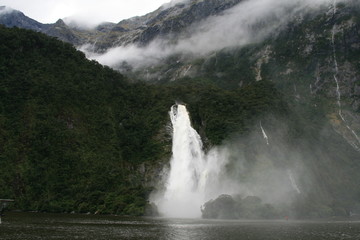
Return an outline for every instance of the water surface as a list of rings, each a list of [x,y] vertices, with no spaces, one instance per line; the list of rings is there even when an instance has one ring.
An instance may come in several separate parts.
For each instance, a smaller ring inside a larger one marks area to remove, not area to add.
[[[64,214],[17,213],[8,213],[2,218],[3,222],[0,226],[0,240],[10,239],[29,240],[38,239],[102,239],[106,240],[117,239],[149,239],[160,240],[164,239],[197,240],[207,239],[214,240],[228,240],[232,239],[247,240],[264,240],[268,239],[273,240],[331,240],[352,239],[356,240],[360,239],[360,221],[231,221],[209,220],[179,219],[145,218],[138,218],[111,216]]]

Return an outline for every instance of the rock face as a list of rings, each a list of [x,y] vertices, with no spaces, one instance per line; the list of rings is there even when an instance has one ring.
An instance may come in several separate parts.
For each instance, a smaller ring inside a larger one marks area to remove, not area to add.
[[[254,196],[249,196],[242,198],[239,196],[231,197],[233,196],[223,194],[214,200],[207,201],[202,208],[202,218],[219,219],[264,219],[279,218],[279,213],[269,204],[263,204],[261,198]]]
[[[16,27],[34,30],[37,31],[42,31],[45,27],[45,25],[34,20],[26,16],[21,12],[1,5],[0,10],[0,24],[2,24],[8,27]]]
[[[222,87],[232,89],[242,87],[256,81],[269,80],[275,83],[282,92],[295,104],[311,106],[312,111],[324,113],[335,131],[350,145],[358,152],[360,148],[359,93],[360,75],[358,61],[360,54],[360,6],[358,1],[337,1],[325,3],[314,12],[295,12],[285,24],[262,40],[252,42],[244,46],[229,47],[209,52],[207,55],[198,57],[182,55],[175,53],[150,66],[127,73],[134,78],[160,83],[169,82],[188,78],[193,79],[204,79]],[[182,36],[188,36],[192,34],[191,24],[215,15],[222,13],[224,9],[228,9],[240,2],[228,1],[221,3],[217,1],[193,1],[190,5],[183,4],[165,10],[151,19],[150,24],[132,41],[144,45],[153,39],[166,36],[172,39],[180,39],[172,32],[182,32]],[[251,27],[263,30],[264,23],[260,22]],[[168,18],[172,14],[177,16],[173,18]],[[268,24],[272,23],[270,18]]]
[[[15,27],[33,30],[38,32],[42,32],[48,35],[59,38],[59,39],[64,41],[69,42],[75,45],[81,44],[82,42],[70,28],[60,18],[55,24],[43,24],[32,19],[26,16],[22,12],[3,6],[0,9],[0,23],[8,27]]]
[[[74,33],[74,32],[71,28],[67,26],[63,20],[59,19],[56,23],[49,25],[46,29],[42,29],[42,33],[43,32],[48,35],[51,36],[55,37],[63,41],[71,43],[74,45],[78,45],[84,42]]]
[[[86,30],[71,26],[65,24],[63,20],[59,20],[53,24],[42,24],[26,16],[21,12],[14,10],[4,12],[0,17],[0,23],[8,27],[16,27],[29,29],[42,32],[48,35],[55,37],[79,47],[84,44],[91,44],[95,52],[103,52],[112,47],[126,45],[131,43],[135,43],[143,46],[148,44],[156,38],[171,35],[169,34],[177,35],[181,33],[188,27],[195,23],[203,20],[210,16],[221,14],[225,10],[231,8],[243,0],[228,0],[224,1],[216,0],[210,0],[206,1],[200,0],[193,0],[175,4],[171,3],[163,5],[155,11],[144,16],[131,18],[120,22],[116,24],[110,23],[105,23],[100,25],[94,29]]]
[[[172,7],[166,8],[163,7],[158,10],[160,13],[152,17],[146,21],[146,27],[144,30],[136,40],[140,42],[140,44],[145,45],[157,37],[161,37],[170,34],[177,34],[182,32],[186,28],[192,25],[193,23],[198,22],[207,18],[210,16],[214,16],[219,14],[225,10],[232,7],[242,0],[230,0],[224,1],[218,0],[202,1],[196,0],[198,1],[191,1],[187,3],[181,3],[176,5]]]
[[[182,3],[164,5],[155,11],[144,16],[131,18],[120,22],[114,26],[105,34],[95,34],[93,38],[89,40],[89,43],[94,44],[94,50],[98,52],[103,52],[112,47],[128,45],[134,43],[140,46],[144,46],[148,44],[153,40],[157,38],[173,36],[173,39],[177,37],[193,24],[206,19],[206,18],[220,14],[225,10],[229,9],[243,0],[228,0],[224,1],[216,0],[203,1],[197,0],[192,0],[190,1],[185,1]]]

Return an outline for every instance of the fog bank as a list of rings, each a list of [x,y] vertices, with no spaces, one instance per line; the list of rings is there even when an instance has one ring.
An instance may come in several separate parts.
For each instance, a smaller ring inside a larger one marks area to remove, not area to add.
[[[210,17],[199,23],[195,23],[185,30],[185,32],[174,38],[170,36],[166,38],[157,38],[145,47],[141,47],[135,44],[111,48],[104,54],[96,54],[86,50],[88,46],[83,46],[82,50],[86,52],[88,57],[96,60],[103,64],[116,68],[121,63],[126,62],[135,68],[152,66],[156,64],[168,57],[175,54],[183,54],[187,56],[194,56],[199,57],[221,49],[242,46],[261,41],[271,34],[275,34],[279,31],[289,22],[301,17],[304,14],[314,11],[319,10],[321,6],[325,6],[332,7],[333,1],[326,0],[301,0],[296,1],[280,0],[247,0],[224,12],[222,15]]]

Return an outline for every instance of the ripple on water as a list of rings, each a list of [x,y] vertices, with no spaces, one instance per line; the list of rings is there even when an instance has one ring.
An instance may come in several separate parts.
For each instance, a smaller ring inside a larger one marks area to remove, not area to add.
[[[106,240],[119,239],[180,240],[197,239],[216,240],[220,239],[225,240],[239,239],[260,240],[268,239],[271,240],[305,240],[337,240],[360,239],[360,222],[348,222],[344,221],[340,222],[292,221],[221,221],[215,220],[173,219],[151,218],[131,218],[112,216],[78,215],[70,214],[46,214],[24,213],[9,213],[3,219],[3,223],[0,227],[0,239],[12,240],[59,239],[102,239]]]

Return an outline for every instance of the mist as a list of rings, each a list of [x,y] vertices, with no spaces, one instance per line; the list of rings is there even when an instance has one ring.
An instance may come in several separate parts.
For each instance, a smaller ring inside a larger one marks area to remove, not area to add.
[[[235,138],[226,142],[221,146],[216,148],[216,151],[222,150],[220,156],[226,157],[226,167],[221,180],[221,190],[230,195],[239,195],[243,197],[250,196],[258,196],[263,202],[278,206],[291,205],[294,199],[301,195],[306,194],[309,189],[307,184],[311,176],[304,165],[304,161],[305,155],[292,147],[285,140],[285,135],[287,131],[279,125],[267,133],[268,139],[263,138],[262,131],[259,124],[248,137]]]
[[[169,116],[173,124],[172,147],[172,155],[169,166],[164,167],[160,181],[148,200],[158,206],[159,213],[166,217],[198,218],[202,216],[203,207],[217,205],[219,209],[226,205],[226,197],[223,203],[220,196],[231,196],[239,204],[235,206],[253,206],[258,204],[257,209],[253,208],[251,212],[265,215],[268,209],[273,209],[272,216],[276,218],[287,216],[293,218],[316,217],[345,216],[350,209],[357,209],[352,199],[353,195],[357,194],[357,171],[351,159],[358,159],[358,152],[337,133],[329,123],[324,122],[320,124],[311,121],[299,122],[292,117],[299,117],[294,113],[289,113],[285,116],[269,114],[261,116],[253,121],[249,133],[233,133],[219,145],[203,147],[202,140],[198,133],[191,126],[191,116],[184,109],[180,112],[172,109]],[[238,211],[238,216],[242,217],[242,211]],[[206,213],[213,212],[211,207]]]
[[[175,54],[181,54],[187,57],[200,57],[225,48],[246,46],[245,45],[262,41],[271,34],[275,34],[280,31],[290,21],[292,21],[304,14],[319,10],[321,6],[331,6],[333,1],[325,0],[307,0],[299,1],[277,0],[247,0],[224,12],[222,15],[210,17],[203,21],[192,25],[179,35],[160,38],[156,39],[144,47],[133,44],[111,48],[104,54],[92,53],[88,45],[81,48],[89,58],[94,59],[105,65],[115,68],[124,62],[131,65],[134,69],[152,66],[157,64],[168,57]]]
[[[163,9],[167,9],[168,8],[173,7],[178,4],[184,3],[185,4],[191,1],[189,0],[171,0],[170,2],[166,3],[161,6]]]
[[[273,119],[271,124],[265,124],[262,128],[259,123],[255,125],[253,131],[250,135],[243,137],[236,137],[228,140],[220,146],[210,150],[210,154],[214,151],[219,152],[218,156],[225,159],[224,169],[220,188],[224,193],[232,195],[251,196],[256,196],[261,198],[263,202],[281,206],[291,204],[295,198],[308,192],[309,181],[312,177],[304,164],[306,156],[304,150],[294,149],[286,140],[286,135],[288,131],[287,127],[281,126],[280,121]],[[266,131],[267,140],[263,136],[263,130]]]
[[[82,29],[86,30],[90,30],[94,29],[98,26],[103,23],[102,18],[98,17],[93,17],[95,18],[89,19],[87,15],[77,14],[79,15],[75,15],[67,17],[62,19],[64,21],[66,25],[71,27],[74,28]]]
[[[4,6],[0,6],[0,16],[6,14],[10,13],[14,11],[15,10],[9,7]]]
[[[265,123],[256,125],[252,133],[245,137],[233,137],[219,146],[214,146],[204,152],[200,137],[190,125],[189,116],[184,106],[178,105],[172,108],[170,115],[173,126],[173,132],[172,157],[170,163],[170,168],[164,167],[162,179],[150,198],[150,201],[155,203],[162,215],[168,217],[197,218],[201,217],[201,207],[207,202],[215,199],[224,194],[242,198],[251,197],[257,197],[265,204],[271,204],[280,209],[289,208],[299,196],[305,196],[312,187],[312,177],[311,172],[306,170],[304,163],[307,153],[311,151],[303,147],[301,151],[293,149],[285,140],[288,129],[276,119],[271,119],[271,124]],[[271,131],[267,132],[267,126],[271,127]]]

